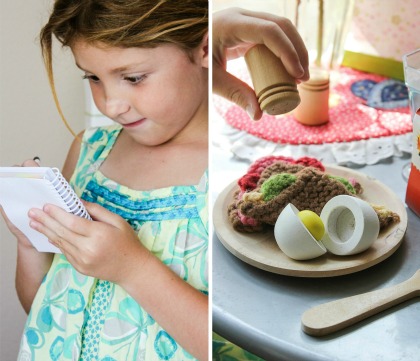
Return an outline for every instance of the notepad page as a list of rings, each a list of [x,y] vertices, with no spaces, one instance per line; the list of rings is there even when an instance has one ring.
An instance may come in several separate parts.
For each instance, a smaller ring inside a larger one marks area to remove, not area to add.
[[[53,168],[47,167],[22,167],[14,166],[12,167],[0,167],[0,178],[6,177],[29,178],[45,178],[46,175],[54,177]]]
[[[11,222],[27,236],[29,240],[39,252],[46,252],[61,253],[59,249],[50,243],[44,235],[32,229],[29,225],[28,211],[32,208],[38,208],[42,209],[46,203],[54,204],[68,211],[68,207],[58,195],[48,180],[33,178],[19,178],[5,177],[0,179],[0,203]]]

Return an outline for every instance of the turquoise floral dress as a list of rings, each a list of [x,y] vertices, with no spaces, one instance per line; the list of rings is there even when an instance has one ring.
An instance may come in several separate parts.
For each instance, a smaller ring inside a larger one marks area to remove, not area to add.
[[[79,360],[118,361],[187,360],[193,359],[145,310],[118,285],[105,281],[82,275],[75,270],[63,255],[56,254],[51,267],[42,283],[33,303],[22,337],[18,361]],[[208,290],[207,265],[208,233],[208,181],[206,172],[197,186],[176,186],[148,191],[138,191],[130,189],[107,178],[98,169],[110,152],[121,130],[119,124],[87,130],[84,135],[80,156],[71,183],[78,195],[85,200],[98,203],[123,217],[137,233],[144,246],[183,279],[198,290],[206,294]]]

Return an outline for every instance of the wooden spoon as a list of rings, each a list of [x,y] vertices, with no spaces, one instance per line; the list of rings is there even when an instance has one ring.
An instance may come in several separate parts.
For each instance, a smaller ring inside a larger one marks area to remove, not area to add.
[[[418,270],[411,278],[399,284],[390,287],[369,292],[362,294],[349,297],[319,305],[305,311],[301,318],[303,331],[308,334],[315,336],[323,336],[342,329],[386,309],[417,296],[420,296],[420,270]]]

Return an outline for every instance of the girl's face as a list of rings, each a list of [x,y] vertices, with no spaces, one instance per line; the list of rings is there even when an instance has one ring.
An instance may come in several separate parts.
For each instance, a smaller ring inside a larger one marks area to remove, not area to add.
[[[207,54],[204,47],[193,52],[193,60],[183,51],[174,45],[163,45],[152,49],[144,48],[124,48],[95,46],[79,41],[71,47],[77,66],[85,72],[85,76],[89,81],[94,101],[98,109],[105,115],[122,125],[125,131],[137,142],[144,145],[155,146],[187,135],[189,129],[196,129],[194,124],[200,124],[207,121],[207,97],[208,91],[207,60]]]

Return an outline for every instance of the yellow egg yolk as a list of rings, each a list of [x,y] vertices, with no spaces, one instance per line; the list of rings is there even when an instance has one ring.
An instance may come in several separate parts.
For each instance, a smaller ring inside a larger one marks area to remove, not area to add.
[[[325,232],[324,224],[323,223],[321,219],[315,212],[308,210],[303,210],[298,213],[298,216],[304,225],[312,235],[317,241],[321,240]]]

